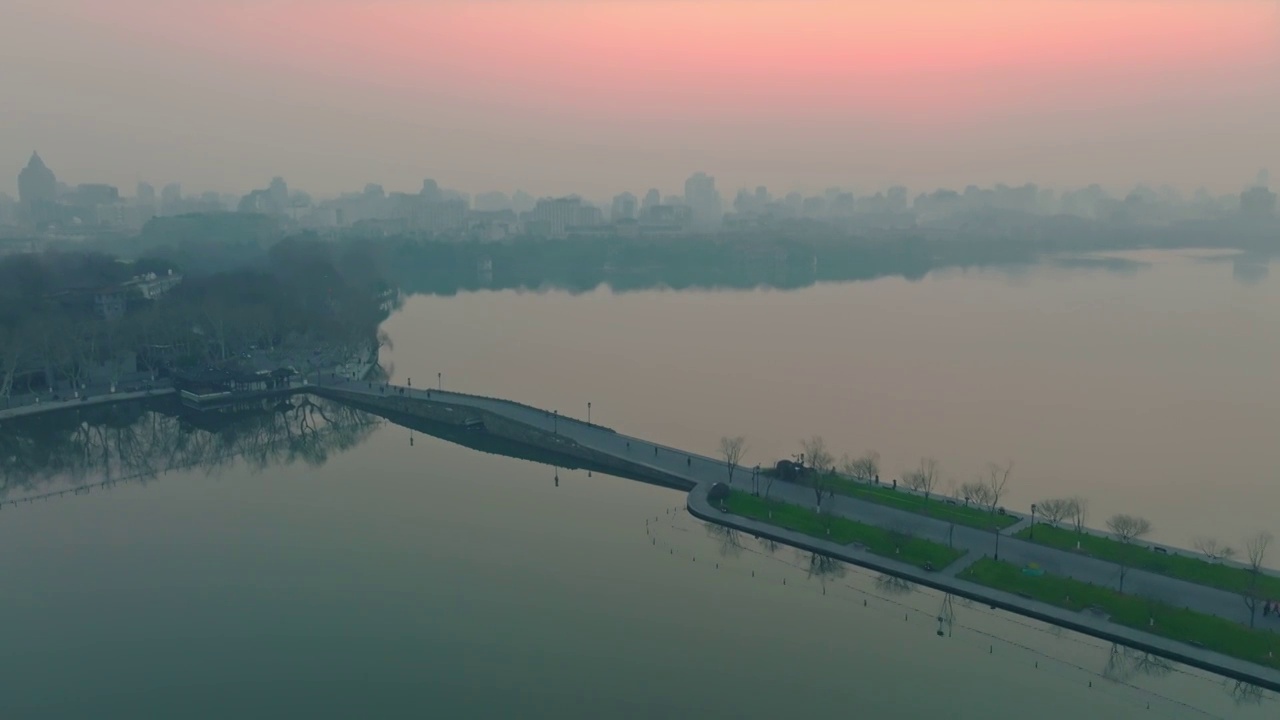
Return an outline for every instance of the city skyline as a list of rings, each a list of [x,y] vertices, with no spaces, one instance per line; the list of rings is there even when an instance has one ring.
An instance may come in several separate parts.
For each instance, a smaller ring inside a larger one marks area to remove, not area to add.
[[[408,192],[429,176],[467,193],[522,189],[536,196],[584,195],[599,203],[622,191],[678,193],[691,171],[713,174],[723,195],[758,185],[815,194],[830,186],[870,193],[899,183],[916,191],[1030,182],[1051,187],[1170,185],[1189,195],[1201,184],[1215,194],[1238,192],[1259,167],[1280,165],[1274,130],[1280,120],[1280,6],[1273,2],[1073,2],[1050,0],[1021,4],[911,2],[889,8],[813,0],[730,3],[534,0],[487,3],[326,0],[256,5],[220,0],[174,8],[152,0],[127,0],[109,5],[68,0],[37,3],[20,0],[0,25],[0,47],[14,81],[1,98],[13,119],[0,139],[0,165],[17,167],[37,149],[69,180],[132,188],[139,180],[240,195],[279,174],[323,197],[371,182]],[[64,48],[53,62],[30,63],[51,47]],[[0,191],[16,196],[15,177],[0,177]]]

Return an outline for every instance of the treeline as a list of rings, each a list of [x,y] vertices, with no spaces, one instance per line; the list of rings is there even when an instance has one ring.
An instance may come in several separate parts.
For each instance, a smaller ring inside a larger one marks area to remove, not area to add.
[[[890,277],[918,280],[939,269],[1030,265],[1050,255],[1142,248],[1222,247],[1268,255],[1280,247],[1275,233],[1228,224],[1188,223],[1165,227],[1137,226],[1124,228],[1075,217],[1059,216],[1022,231],[989,231],[985,228],[869,230],[853,236],[818,223],[799,221],[772,228],[710,236],[647,238],[601,237],[458,242],[404,237],[385,237],[366,241],[390,281],[407,293],[446,295],[483,289],[562,290],[587,293],[604,284],[619,292],[656,288],[699,289],[769,287],[794,290],[822,282],[845,282]],[[1120,271],[1133,270],[1133,262],[1115,260],[1098,264]]]
[[[10,256],[0,260],[0,396],[59,385],[82,387],[91,377],[114,384],[135,365],[151,371],[227,361],[251,346],[267,349],[302,349],[317,346],[357,349],[375,341],[378,326],[394,304],[394,293],[378,271],[369,250],[356,243],[337,245],[310,238],[290,238],[271,245],[261,262],[213,273],[190,272],[168,259],[152,257],[125,263],[103,253],[55,252]],[[183,276],[182,282],[153,300],[131,291],[124,294],[126,304],[122,315],[110,320],[94,298],[135,276],[152,272],[167,278],[170,270]]]

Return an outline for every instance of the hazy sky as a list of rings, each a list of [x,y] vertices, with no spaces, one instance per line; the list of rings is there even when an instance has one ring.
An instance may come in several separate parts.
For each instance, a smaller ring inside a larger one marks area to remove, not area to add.
[[[16,192],[16,173],[34,148],[66,182],[107,181],[131,194],[134,183],[182,181],[185,188],[243,192],[280,173],[293,185],[326,194],[376,181],[391,189],[417,190],[425,176],[465,191],[524,188],[537,194],[577,191],[593,197],[653,185],[673,193],[694,169],[714,174],[723,190],[765,182],[776,190],[837,185],[864,190],[901,182],[915,189],[1028,180],[1057,185],[1159,183],[1236,192],[1264,165],[1280,172],[1280,0],[1257,0],[247,0],[5,0],[0,16],[0,191]]]

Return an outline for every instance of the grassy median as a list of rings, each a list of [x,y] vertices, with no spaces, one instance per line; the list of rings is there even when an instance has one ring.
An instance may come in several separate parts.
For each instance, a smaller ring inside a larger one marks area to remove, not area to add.
[[[963,570],[957,577],[992,588],[1017,594],[1074,612],[1095,606],[1108,614],[1112,622],[1178,641],[1194,644],[1222,654],[1274,668],[1280,668],[1280,634],[1266,629],[1254,629],[1216,616],[1195,612],[1071,579],[1046,574],[1035,576],[1024,573],[1021,567],[1005,562],[982,558]]]
[[[871,484],[840,476],[835,476],[826,480],[834,491],[838,494],[966,526],[982,529],[1006,528],[1018,522],[1018,517],[994,513],[980,507],[949,503],[945,497],[933,496],[926,498],[919,494],[880,484]]]
[[[845,518],[821,514],[805,507],[757,497],[747,492],[731,491],[724,505],[731,513],[844,545],[859,543],[874,554],[924,568],[928,562],[934,570],[941,570],[963,555],[963,551],[951,549],[942,544],[908,536]]]
[[[1107,537],[1087,534],[1078,534],[1072,529],[1036,524],[1033,539],[1029,527],[1015,534],[1019,538],[1047,546],[1074,552],[1081,552],[1097,558],[1207,586],[1242,594],[1250,589],[1253,578],[1251,571],[1242,568],[1212,563],[1197,556],[1158,553],[1140,544],[1126,544]],[[1280,578],[1261,573],[1257,579],[1257,595],[1264,598],[1280,600]]]

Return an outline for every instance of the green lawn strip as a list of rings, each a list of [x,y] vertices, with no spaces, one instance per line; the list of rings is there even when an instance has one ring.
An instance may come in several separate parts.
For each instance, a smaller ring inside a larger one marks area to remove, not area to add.
[[[1035,576],[1024,573],[1020,567],[1006,562],[982,558],[963,570],[957,577],[989,587],[1029,597],[1048,604],[1074,611],[1096,606],[1109,614],[1112,622],[1179,641],[1200,644],[1205,648],[1233,657],[1271,667],[1280,668],[1280,634],[1267,630],[1252,629],[1223,618],[1179,608],[1075,580],[1046,574]],[[1155,622],[1152,626],[1148,620],[1154,617]],[[1267,657],[1271,651],[1276,657]]]
[[[1253,581],[1252,574],[1246,569],[1213,563],[1195,556],[1158,553],[1141,544],[1125,544],[1111,538],[1087,534],[1078,534],[1072,529],[1036,524],[1033,539],[1028,527],[1015,534],[1019,538],[1059,549],[1085,553],[1097,558],[1207,586],[1242,594],[1248,591]],[[1257,593],[1262,598],[1280,600],[1280,578],[1262,573],[1257,580]],[[1076,550],[1077,540],[1081,548]]]
[[[835,476],[828,479],[832,489],[838,494],[962,525],[982,529],[1005,528],[1019,522],[1016,516],[993,513],[976,506],[953,505],[936,496],[927,499],[921,495],[898,490],[889,486],[869,484],[841,476]]]
[[[941,570],[962,556],[963,552],[928,540],[897,535],[891,531],[837,516],[821,515],[808,508],[778,501],[764,499],[742,491],[732,491],[724,503],[729,512],[822,539],[826,539],[844,545],[860,543],[872,553],[923,568],[929,562],[935,570]]]

